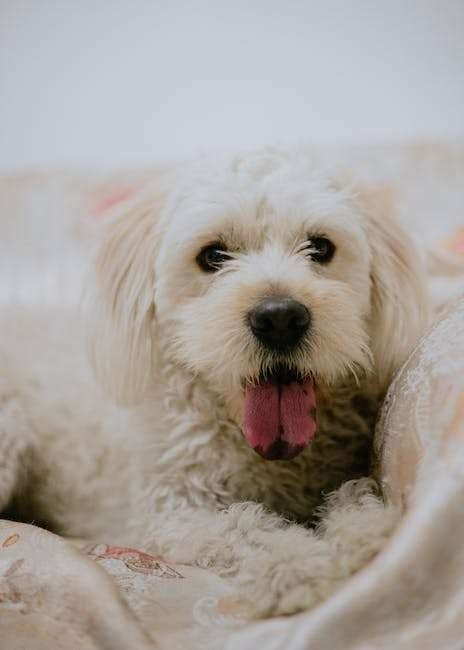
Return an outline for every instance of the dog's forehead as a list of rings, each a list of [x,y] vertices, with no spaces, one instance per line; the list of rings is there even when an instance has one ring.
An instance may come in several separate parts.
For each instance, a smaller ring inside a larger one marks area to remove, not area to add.
[[[194,174],[187,175],[179,185],[171,205],[171,218],[174,223],[177,238],[225,239],[233,245],[259,245],[270,239],[285,239],[294,238],[308,231],[334,228],[343,223],[346,228],[346,215],[350,212],[350,220],[356,219],[346,191],[338,187],[329,173],[305,158],[255,156],[221,163],[215,167],[207,166],[197,168]]]

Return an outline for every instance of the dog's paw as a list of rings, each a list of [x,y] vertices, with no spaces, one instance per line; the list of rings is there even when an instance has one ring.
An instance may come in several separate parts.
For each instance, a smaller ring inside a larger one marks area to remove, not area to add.
[[[309,538],[304,548],[294,549],[289,548],[275,549],[269,553],[257,550],[256,554],[249,558],[240,573],[239,591],[241,600],[246,602],[247,615],[252,619],[294,614],[301,611],[310,609],[328,597],[340,585],[344,578],[327,545],[322,541],[315,538]]]

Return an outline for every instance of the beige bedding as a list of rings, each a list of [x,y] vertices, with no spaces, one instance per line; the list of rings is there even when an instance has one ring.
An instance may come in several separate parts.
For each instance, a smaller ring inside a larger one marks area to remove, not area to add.
[[[0,521],[0,648],[11,649],[140,648],[256,650],[338,650],[398,649],[463,650],[464,640],[464,298],[448,298],[464,289],[464,146],[433,145],[410,148],[354,149],[340,153],[349,167],[366,182],[384,185],[395,193],[400,217],[430,250],[431,285],[437,304],[447,302],[436,322],[393,382],[379,423],[376,440],[379,474],[387,497],[404,507],[404,519],[387,547],[371,564],[349,581],[343,589],[313,611],[293,617],[246,625],[226,583],[204,569],[174,565],[136,550],[111,546],[111,540],[67,542],[35,526]],[[144,181],[145,173],[94,181],[76,176],[51,174],[3,179],[2,209],[13,215],[11,229],[23,228],[26,247],[28,229],[47,214],[49,232],[69,234],[68,264],[73,264],[72,246],[88,246],[88,223]],[[24,288],[24,278],[10,277],[4,265],[0,281],[2,299]],[[51,271],[49,295],[34,296],[33,282],[28,285],[28,300],[59,298],[60,285]],[[31,266],[42,256],[54,256],[56,245],[51,234],[41,251],[33,251]],[[66,268],[60,261],[63,284]]]

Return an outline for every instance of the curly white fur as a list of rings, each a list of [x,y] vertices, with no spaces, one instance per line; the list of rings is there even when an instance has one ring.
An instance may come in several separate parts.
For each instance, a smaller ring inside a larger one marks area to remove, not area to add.
[[[2,314],[1,354],[5,359],[0,398],[0,443],[3,453],[0,477],[0,507],[12,501],[24,516],[46,521],[67,535],[117,539],[159,552],[170,559],[206,565],[234,580],[249,603],[249,615],[289,614],[320,602],[379,550],[395,522],[398,514],[376,497],[374,483],[365,477],[377,407],[393,370],[401,363],[425,326],[427,310],[420,259],[411,241],[377,203],[321,169],[308,153],[267,150],[229,159],[208,160],[156,179],[145,195],[126,205],[106,223],[86,286],[89,296],[91,358],[104,394],[95,383],[87,363],[82,324],[75,312],[61,306],[11,305]],[[318,430],[313,444],[292,461],[267,462],[252,451],[241,434],[244,380],[252,381],[277,358],[255,345],[244,316],[261,297],[278,292],[292,296],[312,310],[311,339],[305,349],[289,354],[288,361],[304,375],[310,373],[316,380],[318,400]],[[203,274],[194,261],[200,247],[219,239],[226,241],[235,258],[218,274]],[[309,231],[330,237],[338,247],[333,261],[323,268],[310,263],[300,251]],[[307,525],[316,521],[323,494],[336,490],[315,530]]]

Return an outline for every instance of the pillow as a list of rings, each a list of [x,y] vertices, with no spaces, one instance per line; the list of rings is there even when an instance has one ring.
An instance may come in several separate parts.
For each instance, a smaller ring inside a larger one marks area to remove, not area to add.
[[[464,298],[458,298],[442,310],[441,314],[429,333],[425,336],[390,386],[378,424],[375,444],[379,473],[386,498],[406,508],[412,506],[415,501],[422,499],[423,492],[428,489],[438,468],[437,464],[460,440],[461,430],[464,425]]]

